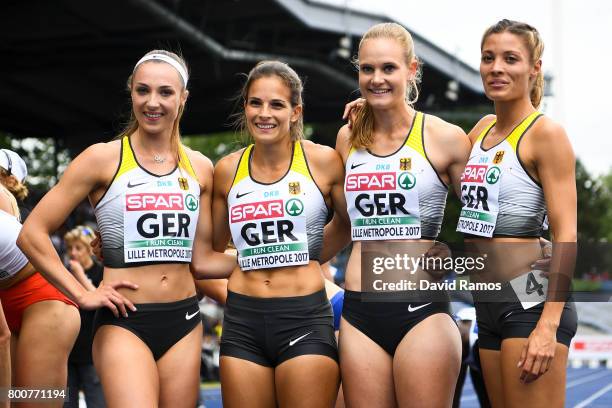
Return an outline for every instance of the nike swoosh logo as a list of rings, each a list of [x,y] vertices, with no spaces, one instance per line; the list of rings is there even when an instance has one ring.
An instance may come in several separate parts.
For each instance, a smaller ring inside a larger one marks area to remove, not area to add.
[[[238,199],[246,195],[253,193],[255,191],[249,191],[251,192],[241,193],[243,194],[237,193],[236,195],[236,199]]]
[[[365,163],[353,164],[355,163],[351,164],[351,169],[354,169],[363,165],[367,164],[367,162],[363,162]]]
[[[430,302],[416,307],[412,307],[412,305],[408,305],[408,312],[413,312],[425,307],[431,304],[433,302]]]
[[[200,311],[199,310],[197,311],[192,314],[191,315],[186,312],[185,317],[186,320],[191,320],[194,316],[198,315]]]
[[[314,333],[311,331],[289,342],[289,346],[293,346],[295,344],[299,341],[311,334]]]
[[[130,188],[136,187],[142,185],[147,184],[147,182],[143,182],[134,184],[133,185],[131,181],[129,183],[128,181],[127,187]]]

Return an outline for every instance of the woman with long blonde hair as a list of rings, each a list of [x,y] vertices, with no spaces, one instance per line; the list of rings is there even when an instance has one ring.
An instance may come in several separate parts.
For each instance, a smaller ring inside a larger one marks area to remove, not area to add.
[[[371,276],[372,271],[362,270],[362,249],[371,242],[403,248],[407,255],[416,258],[430,251],[440,230],[448,188],[451,184],[458,192],[460,178],[469,150],[469,141],[461,129],[438,118],[415,110],[412,106],[418,97],[419,66],[411,36],[402,26],[394,23],[383,23],[371,27],[360,40],[358,56],[359,86],[364,102],[357,112],[351,128],[347,124],[339,130],[336,147],[345,162],[345,194],[350,218],[353,245],[346,272],[346,291],[339,338],[342,378],[346,405],[352,407],[433,407],[451,406],[460,365],[461,351],[459,332],[450,314],[448,298],[425,298],[416,301],[407,291],[401,291],[391,300],[388,293],[365,287],[364,277]],[[410,279],[414,282],[431,279],[422,268]]]
[[[93,359],[103,386],[106,403],[112,407],[194,407],[198,391],[202,329],[194,282],[189,268],[197,224],[210,225],[210,200],[212,189],[212,163],[206,157],[183,146],[180,140],[179,124],[188,96],[188,71],[184,60],[174,53],[163,50],[153,50],[142,57],[135,65],[128,81],[133,119],[117,140],[91,146],[74,159],[59,182],[41,201],[30,215],[19,238],[19,245],[37,267],[50,281],[83,309],[98,309],[94,325]],[[94,291],[88,291],[64,266],[52,247],[49,236],[86,196],[93,206],[104,245],[104,282]]]

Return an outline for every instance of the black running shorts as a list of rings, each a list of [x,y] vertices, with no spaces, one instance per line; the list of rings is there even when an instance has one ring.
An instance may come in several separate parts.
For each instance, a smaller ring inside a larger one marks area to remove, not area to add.
[[[225,310],[220,352],[221,356],[229,356],[251,361],[263,366],[274,367],[291,358],[302,355],[324,355],[338,361],[337,345],[334,333],[332,309],[324,290],[306,296],[271,298],[258,298],[244,295],[229,291]]]

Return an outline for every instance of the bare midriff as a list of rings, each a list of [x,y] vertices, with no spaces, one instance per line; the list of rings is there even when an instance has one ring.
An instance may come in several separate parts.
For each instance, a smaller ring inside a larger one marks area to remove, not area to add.
[[[303,296],[308,295],[323,289],[324,285],[321,268],[319,262],[315,261],[311,261],[306,265],[264,269],[260,270],[247,271],[243,271],[238,267],[235,268],[229,280],[228,290],[234,292],[249,296],[265,298]]]

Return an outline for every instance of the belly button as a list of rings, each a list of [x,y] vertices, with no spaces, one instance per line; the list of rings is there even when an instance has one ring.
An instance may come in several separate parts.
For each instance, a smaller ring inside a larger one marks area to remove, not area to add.
[[[265,281],[264,279],[264,283],[266,286],[270,285],[270,280],[266,279]]]
[[[161,283],[163,284],[167,284],[168,279],[166,275],[163,275],[161,279]]]

